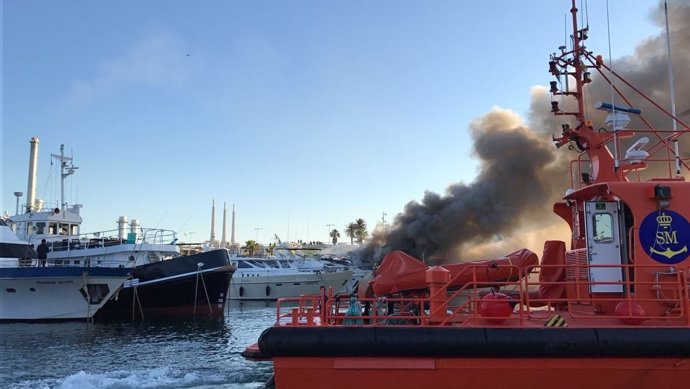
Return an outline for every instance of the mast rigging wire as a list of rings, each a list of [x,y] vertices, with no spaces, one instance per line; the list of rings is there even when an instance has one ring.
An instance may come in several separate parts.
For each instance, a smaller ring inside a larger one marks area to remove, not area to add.
[[[680,163],[680,158],[678,141],[677,124],[676,116],[675,93],[674,80],[672,62],[672,57],[670,39],[670,35],[667,0],[664,0],[664,4],[665,22],[667,42],[668,62],[668,66],[670,89],[670,97],[672,118],[672,122],[674,133],[674,139],[673,141],[674,145],[676,174],[679,178],[681,172]]]
[[[610,85],[611,95],[611,107],[612,105],[611,113],[613,122],[612,127],[613,127],[614,141],[614,165],[615,173],[617,174],[620,167],[619,150],[619,142],[618,133],[615,116],[615,93],[614,89],[613,78]],[[607,30],[608,49],[609,61],[609,68],[613,70],[612,58],[611,39],[610,21],[609,2],[610,1],[606,0],[606,8]]]

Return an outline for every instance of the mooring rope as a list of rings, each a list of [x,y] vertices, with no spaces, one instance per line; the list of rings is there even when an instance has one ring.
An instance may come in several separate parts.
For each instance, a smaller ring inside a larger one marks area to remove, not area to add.
[[[140,300],[138,294],[138,288],[137,284],[132,286],[133,290],[132,312],[132,321],[134,324],[135,318],[135,312],[137,305],[138,305],[140,312],[141,317],[143,322],[145,320],[144,315],[143,308],[140,302]]]
[[[203,267],[203,263],[198,263],[196,282],[195,280],[195,289],[194,302],[193,315],[196,316],[196,310],[198,294],[198,288],[199,278],[201,278],[207,302],[209,309],[209,315],[212,316],[212,309],[210,300],[205,282],[201,269],[202,265]]]
[[[85,270],[83,273],[82,271],[83,283],[83,287],[85,291],[86,296],[87,308],[87,323],[93,323],[93,317],[91,316],[90,301],[90,295],[87,281],[86,277],[87,273]]]

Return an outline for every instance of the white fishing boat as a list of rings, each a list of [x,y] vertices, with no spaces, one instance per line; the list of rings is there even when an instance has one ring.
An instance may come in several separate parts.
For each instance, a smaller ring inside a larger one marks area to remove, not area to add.
[[[82,266],[87,267],[109,267],[130,269],[133,279],[125,284],[121,291],[99,313],[97,318],[133,318],[133,311],[139,319],[161,316],[222,316],[233,269],[228,260],[228,253],[224,250],[212,250],[187,256],[181,256],[175,231],[155,228],[143,228],[136,219],[130,221],[124,216],[120,216],[117,223],[117,229],[85,233],[81,231],[81,204],[68,205],[64,198],[64,180],[78,169],[72,163],[72,158],[64,156],[64,145],[59,155],[51,155],[60,165],[61,199],[58,208],[46,207],[44,202],[35,198],[39,139],[32,137],[27,199],[24,209],[17,208],[17,214],[11,217],[10,224],[18,238],[32,244],[45,239],[49,247],[46,267]]]
[[[90,320],[113,297],[130,275],[131,270],[126,268],[92,267],[73,265],[39,267],[37,254],[32,245],[17,238],[5,219],[0,219],[0,321],[50,321],[73,320]]]

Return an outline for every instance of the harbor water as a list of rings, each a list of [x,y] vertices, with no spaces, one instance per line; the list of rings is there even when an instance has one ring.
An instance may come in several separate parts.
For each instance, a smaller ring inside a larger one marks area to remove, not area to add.
[[[89,324],[82,322],[48,323],[12,323],[0,324],[0,388],[54,388],[71,389],[108,388],[117,389],[142,388],[262,388],[272,374],[271,362],[253,362],[245,360],[240,354],[246,346],[255,342],[261,332],[275,321],[275,303],[246,304],[230,303],[223,318],[211,319],[151,321],[132,323],[101,323]]]

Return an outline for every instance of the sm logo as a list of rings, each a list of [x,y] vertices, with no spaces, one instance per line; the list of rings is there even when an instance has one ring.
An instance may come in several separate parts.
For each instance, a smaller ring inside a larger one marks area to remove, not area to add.
[[[639,236],[640,241],[646,253],[653,259],[658,262],[665,264],[676,264],[686,259],[690,254],[688,246],[690,242],[690,224],[682,215],[670,210],[662,210],[651,213],[645,217],[640,227]]]

